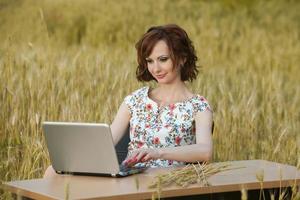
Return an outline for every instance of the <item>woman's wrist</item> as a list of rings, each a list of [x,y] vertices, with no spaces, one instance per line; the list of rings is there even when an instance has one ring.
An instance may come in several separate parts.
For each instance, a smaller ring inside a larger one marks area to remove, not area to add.
[[[163,159],[164,151],[164,149],[162,148],[158,148],[157,151],[158,155],[158,159]]]

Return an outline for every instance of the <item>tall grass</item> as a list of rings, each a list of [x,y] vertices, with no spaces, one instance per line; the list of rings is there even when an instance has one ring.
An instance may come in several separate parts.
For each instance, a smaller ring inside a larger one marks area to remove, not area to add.
[[[264,159],[299,166],[300,94],[299,74],[300,52],[300,18],[299,14],[300,4],[296,1],[243,1],[239,4],[235,1],[216,1],[212,2],[202,1],[140,1],[128,0],[124,1],[68,0],[20,1],[0,0],[0,160],[0,180],[6,181],[41,177],[45,169],[50,164],[41,129],[41,122],[45,120],[93,122],[111,122],[125,95],[142,86],[135,78],[136,56],[134,44],[149,26],[170,23],[176,23],[186,29],[194,43],[202,70],[197,80],[188,86],[194,91],[206,97],[214,110],[215,129],[213,137],[214,141],[214,161],[249,159]],[[8,193],[1,198],[9,198]]]

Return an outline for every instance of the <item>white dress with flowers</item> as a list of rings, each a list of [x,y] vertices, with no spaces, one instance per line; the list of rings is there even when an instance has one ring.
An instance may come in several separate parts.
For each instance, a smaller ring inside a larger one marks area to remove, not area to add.
[[[130,123],[130,141],[128,147],[128,153],[140,148],[155,148],[172,147],[188,145],[197,143],[196,142],[194,117],[197,112],[201,112],[211,108],[205,98],[199,95],[196,95],[184,101],[179,102],[160,108],[156,102],[149,98],[149,87],[147,86],[135,91],[124,99],[125,104],[128,106],[131,116]],[[159,159],[150,161],[146,164],[151,167],[167,167],[171,165],[182,165],[186,163],[169,160],[165,160]]]

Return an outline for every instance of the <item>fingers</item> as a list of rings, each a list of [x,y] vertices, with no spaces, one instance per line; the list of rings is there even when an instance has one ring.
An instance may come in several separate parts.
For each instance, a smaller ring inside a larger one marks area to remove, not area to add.
[[[130,166],[132,166],[136,164],[137,163],[141,162],[145,162],[149,161],[153,159],[158,159],[159,157],[157,150],[158,149],[140,149],[133,152],[129,155],[128,156],[123,162],[123,164]]]
[[[137,155],[130,155],[121,163],[127,165],[131,165],[135,162],[136,156]]]
[[[149,161],[153,159],[156,159],[155,154],[155,150],[151,149],[146,149],[148,150],[144,150],[144,152],[140,152],[140,153],[137,158],[137,162],[145,162]]]
[[[151,154],[148,154],[144,156],[141,160],[142,162],[146,162],[152,159],[150,155]]]
[[[136,151],[134,152],[127,156],[127,157],[123,162],[123,164],[130,166],[131,166],[137,163],[138,162],[137,157],[140,153],[139,151]]]
[[[134,152],[127,157],[123,162],[123,164],[130,166],[134,165],[139,162],[145,162],[151,159],[150,153],[152,152],[148,150],[138,150]],[[146,156],[146,160],[145,158]]]
[[[142,151],[136,156],[136,160],[134,161],[139,162],[144,158],[142,157],[144,157],[149,153],[146,151]]]

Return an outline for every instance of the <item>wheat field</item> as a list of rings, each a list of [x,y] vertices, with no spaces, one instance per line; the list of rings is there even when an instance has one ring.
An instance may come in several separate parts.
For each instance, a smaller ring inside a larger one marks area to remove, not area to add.
[[[187,31],[195,46],[201,69],[197,80],[188,84],[193,91],[206,97],[214,111],[215,130],[213,135],[214,149],[213,161],[220,161],[250,159],[262,159],[300,166],[300,76],[300,3],[296,1],[240,1],[228,0],[218,1],[166,0],[159,1],[117,0],[44,0],[40,1],[30,0],[0,0],[0,181],[6,181],[41,177],[45,169],[50,163],[41,128],[41,121],[70,121],[111,123],[118,108],[126,95],[147,83],[140,83],[135,79],[136,53],[134,46],[139,38],[150,26],[172,23],[180,25]],[[0,191],[1,199],[11,199],[10,193]]]

